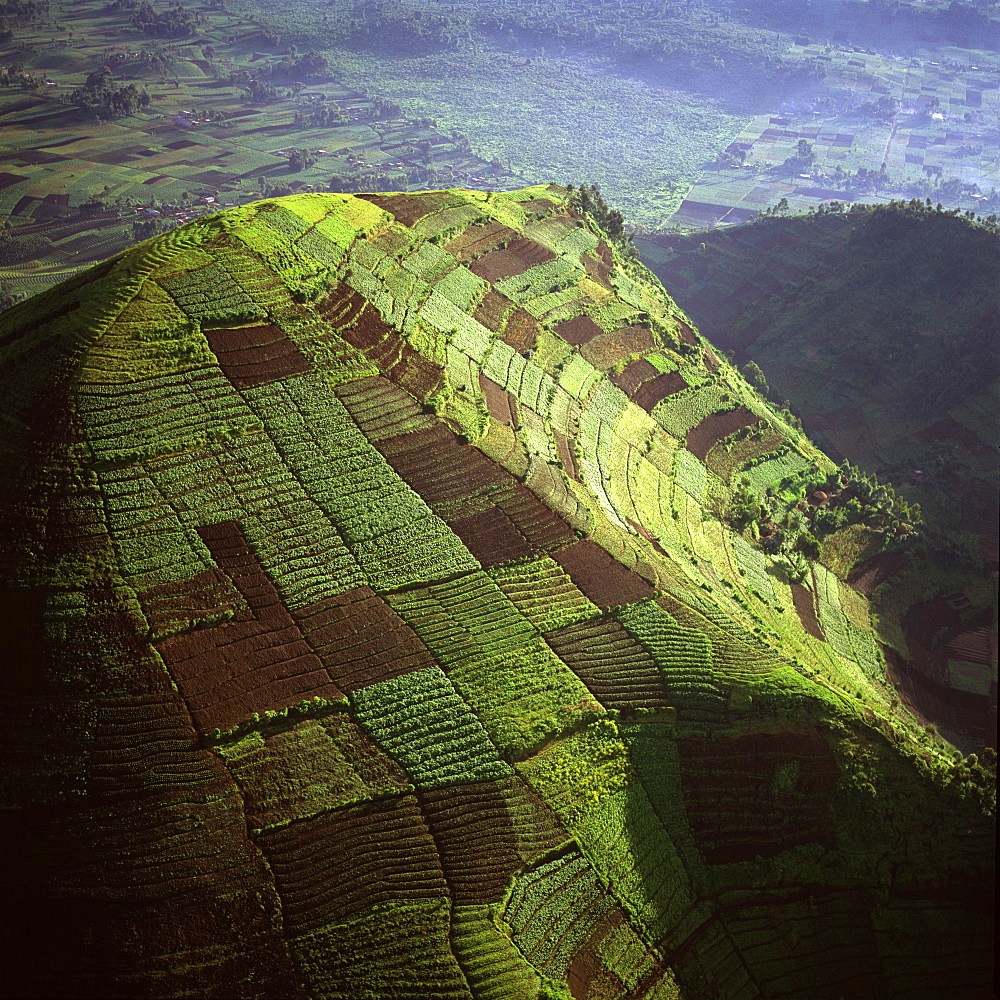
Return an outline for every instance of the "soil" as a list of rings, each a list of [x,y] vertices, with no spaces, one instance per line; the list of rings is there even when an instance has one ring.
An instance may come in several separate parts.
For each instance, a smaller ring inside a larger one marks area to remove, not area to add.
[[[762,419],[744,406],[734,410],[713,413],[704,418],[697,426],[688,431],[685,446],[703,462],[708,453],[717,441],[744,427],[758,425]]]
[[[645,599],[653,595],[653,587],[640,576],[625,567],[592,541],[582,540],[560,549],[552,554],[581,591],[595,604],[603,608],[610,608]]]

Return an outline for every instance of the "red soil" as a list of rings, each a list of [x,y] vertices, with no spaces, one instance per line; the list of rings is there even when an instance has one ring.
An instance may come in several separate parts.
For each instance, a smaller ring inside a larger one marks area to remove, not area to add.
[[[411,903],[430,898],[447,898],[448,890],[438,851],[415,796],[402,795],[342,808],[265,833],[257,840],[273,872],[282,905],[285,928],[293,936],[333,923],[347,921],[380,904]]]
[[[444,248],[459,260],[464,261],[478,257],[492,250],[502,243],[508,243],[517,238],[517,232],[498,222],[492,222],[487,224],[471,226],[455,237]]]
[[[366,685],[398,676],[432,664],[433,658],[420,639],[389,605],[370,588],[365,586],[323,600],[292,613],[302,635],[340,689],[348,693]]]
[[[259,385],[281,378],[310,371],[311,367],[306,359],[284,331],[272,324],[236,329],[206,329],[204,333],[223,373],[236,388]]]
[[[825,641],[825,636],[819,624],[815,612],[812,593],[799,583],[792,583],[790,587],[795,608],[804,629],[810,634],[821,641]]]
[[[903,619],[903,629],[911,652],[915,652],[914,646],[929,653],[935,645],[936,640],[943,633],[958,633],[962,628],[961,615],[946,597],[939,597],[929,601],[914,605],[909,609]]]
[[[952,658],[985,665],[989,665],[995,659],[992,649],[995,637],[989,625],[980,626],[967,628],[949,637],[941,646],[942,652]]]
[[[573,1000],[584,1000],[595,995],[606,996],[644,996],[646,991],[638,990],[631,994],[620,978],[604,966],[598,954],[599,944],[607,935],[625,922],[624,913],[616,906],[599,922],[574,956],[567,972],[567,984]]]
[[[245,620],[251,616],[242,599],[229,577],[218,569],[209,569],[189,579],[171,582],[151,588],[138,596],[150,628],[150,636],[154,640],[195,627],[198,623],[226,613],[235,613],[236,620]]]
[[[531,240],[521,237],[510,241],[506,248],[492,250],[468,265],[469,270],[488,281],[492,282],[522,274],[530,268],[538,264],[555,260],[556,256],[551,250]]]
[[[732,738],[716,737],[710,740],[683,739],[677,742],[682,762],[681,778],[687,815],[700,850],[709,865],[752,861],[756,856],[772,857],[799,844],[818,843],[832,850],[836,848],[836,833],[829,805],[831,791],[838,777],[838,768],[826,742],[818,732],[808,729],[799,732],[754,734]],[[787,785],[782,787],[782,767]]]
[[[489,568],[500,563],[533,555],[533,548],[507,515],[498,506],[488,510],[448,522],[451,527],[484,568]]]
[[[613,374],[609,376],[610,380],[621,389],[631,398],[642,383],[657,377],[661,373],[651,363],[644,359],[638,359],[629,363],[620,374]]]
[[[683,377],[677,372],[661,374],[639,386],[632,398],[634,402],[648,412],[652,412],[657,403],[668,396],[687,388],[687,384]]]
[[[599,619],[568,626],[545,633],[545,639],[555,652],[580,678],[597,699],[606,707],[626,710],[641,707],[663,708],[668,705],[661,672],[656,663],[623,626],[608,615]]]
[[[594,542],[583,539],[553,552],[553,556],[567,573],[578,588],[594,603],[600,607],[609,608],[651,597],[654,589],[647,581],[620,563]]]
[[[485,294],[482,300],[473,313],[473,318],[488,329],[494,332],[499,332],[504,323],[505,318],[514,308],[514,303],[491,287]]]
[[[847,576],[847,583],[858,592],[865,595],[872,593],[880,584],[902,571],[906,563],[904,556],[899,551],[893,551],[876,555],[856,565]]]
[[[555,332],[561,336],[569,343],[575,346],[579,346],[586,343],[603,332],[601,328],[588,316],[580,315],[572,319],[563,321],[555,327]]]
[[[461,442],[449,428],[439,424],[427,429],[375,441],[376,446],[394,469],[427,503],[447,521],[475,555],[493,565],[515,555],[547,550],[575,538],[574,534],[565,521],[504,469],[477,449]],[[456,515],[466,504],[468,497],[477,496],[489,498],[493,507],[469,515]],[[363,407],[360,397],[341,395],[352,415]],[[366,413],[358,417],[360,426],[372,427],[373,415]],[[386,398],[386,405],[391,408],[391,392]]]
[[[689,325],[682,321],[678,321],[676,332],[679,340],[683,343],[694,346],[698,344],[698,340],[694,331]]]
[[[656,346],[651,332],[643,326],[634,325],[620,328],[610,333],[603,333],[594,337],[581,347],[580,355],[597,368],[604,372],[625,357],[653,350]]]
[[[703,461],[714,444],[719,440],[744,427],[759,424],[760,418],[744,406],[734,410],[713,413],[704,418],[697,426],[688,431],[686,438],[686,448]]]
[[[548,215],[553,214],[557,206],[551,201],[544,199],[532,199],[530,200],[518,202],[528,213],[538,213]]]
[[[254,712],[281,709],[314,696],[335,700],[342,695],[280,600],[276,590],[245,543],[239,526],[233,521],[198,529],[220,569],[226,573],[242,596],[252,616],[213,627],[191,631],[161,640],[156,646],[185,699],[199,730],[231,729]]]
[[[502,340],[521,354],[534,347],[539,331],[538,321],[523,309],[517,308],[507,321]]]
[[[582,255],[581,260],[589,276],[592,280],[606,288],[611,289],[610,276],[614,269],[613,257],[609,248],[602,240],[593,252]]]
[[[446,193],[429,192],[421,194],[361,194],[356,196],[372,203],[390,213],[399,222],[407,226],[411,226],[422,217],[445,206],[454,199]]]
[[[484,904],[501,902],[509,887],[511,877],[524,866],[510,813],[513,779],[497,779],[420,792],[419,799],[440,855],[442,867],[454,904]]]
[[[360,350],[375,363],[388,379],[421,400],[429,398],[440,389],[443,379],[442,369],[421,355],[405,342],[397,331],[383,320],[376,307],[362,298],[359,293],[344,286],[323,304],[320,311],[331,325],[335,325],[343,340]]]
[[[460,442],[450,429],[439,424],[425,429],[375,442],[378,449],[404,480],[435,510],[446,504],[457,506],[470,495],[485,494],[491,496],[510,489],[517,483],[514,477],[476,449]],[[353,402],[348,399],[346,405],[353,412]]]
[[[483,394],[490,412],[495,419],[509,426],[514,426],[518,423],[517,414],[517,401],[511,394],[481,373],[479,379],[480,388]]]

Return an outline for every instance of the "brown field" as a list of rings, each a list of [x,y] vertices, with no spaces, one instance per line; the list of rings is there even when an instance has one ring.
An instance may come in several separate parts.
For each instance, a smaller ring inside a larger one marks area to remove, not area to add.
[[[686,447],[701,460],[704,461],[712,447],[717,441],[742,428],[760,423],[762,419],[745,407],[740,407],[734,410],[713,413],[706,417],[695,427],[688,431],[686,438]]]
[[[482,300],[473,313],[473,318],[491,331],[498,332],[509,314],[514,308],[514,303],[490,286]]]
[[[371,588],[364,586],[323,600],[292,613],[305,639],[341,690],[348,693],[369,684],[401,675],[429,665],[434,661],[423,643],[412,630]]]
[[[223,373],[236,388],[256,386],[276,379],[311,371],[310,364],[284,331],[272,324],[262,326],[233,329],[206,329],[205,333],[211,349],[216,356]]]
[[[553,555],[575,584],[594,604],[604,608],[619,606],[648,598],[653,594],[653,587],[641,577],[621,564],[593,541],[581,540],[556,551]]]
[[[556,653],[580,678],[599,701],[608,708],[624,709],[645,708],[665,708],[668,704],[661,670],[633,636],[616,619],[606,616],[600,619],[563,627],[546,633],[546,640]]]
[[[687,388],[687,383],[678,371],[658,375],[654,378],[641,384],[632,397],[634,402],[648,412],[652,412],[657,403],[668,396]]]
[[[723,864],[771,857],[802,843],[819,843],[831,850],[836,847],[836,836],[829,801],[839,771],[827,743],[817,731],[807,729],[799,732],[751,734],[731,739],[679,740],[678,745],[683,765],[681,770],[686,810],[700,850],[709,864]],[[776,769],[783,766],[789,770],[788,788],[775,780]]]
[[[550,249],[524,237],[520,237],[511,241],[505,248],[492,250],[480,257],[469,265],[469,270],[488,281],[492,282],[522,274],[535,265],[555,260],[556,256]]]
[[[273,872],[282,903],[285,925],[292,935],[356,917],[378,905],[447,897],[448,889],[437,848],[415,796],[406,794],[344,808],[265,833],[257,840]]]
[[[808,633],[821,641],[826,640],[816,616],[812,593],[805,587],[797,583],[792,583],[790,587],[795,608],[803,627]]]
[[[569,343],[575,346],[583,345],[604,332],[589,316],[581,315],[569,320],[562,321],[555,327],[555,331]]]

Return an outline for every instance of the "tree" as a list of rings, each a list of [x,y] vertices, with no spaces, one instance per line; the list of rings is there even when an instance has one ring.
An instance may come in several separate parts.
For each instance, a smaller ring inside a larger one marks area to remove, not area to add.
[[[815,560],[819,558],[821,550],[819,542],[813,534],[807,531],[803,531],[797,538],[793,547],[793,551],[799,553],[809,560]]]
[[[750,361],[743,367],[742,372],[747,381],[763,395],[767,396],[770,391],[770,387],[763,372],[759,366],[755,361]]]
[[[314,165],[316,161],[316,156],[310,150],[295,149],[290,152],[288,163],[291,172],[299,172]]]

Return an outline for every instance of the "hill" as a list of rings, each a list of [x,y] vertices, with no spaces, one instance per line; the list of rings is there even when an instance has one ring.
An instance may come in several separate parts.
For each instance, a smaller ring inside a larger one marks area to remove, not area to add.
[[[800,415],[806,431],[829,454],[893,481],[909,502],[920,505],[925,523],[919,556],[908,565],[899,559],[866,562],[863,551],[829,553],[866,593],[881,585],[877,600],[904,621],[909,649],[907,696],[928,717],[955,728],[958,716],[970,710],[979,714],[996,700],[995,573],[997,567],[998,449],[997,399],[1000,394],[997,323],[1000,295],[996,275],[1000,238],[993,225],[916,202],[834,209],[804,216],[765,218],[750,226],[637,241],[644,257],[711,341],[741,364],[757,365],[757,383]]]
[[[900,629],[816,558],[817,487],[844,513],[837,531],[881,551],[899,551],[915,528],[915,512],[891,490],[838,469],[715,352],[634,256],[598,225],[615,219],[593,191],[540,187],[499,195],[463,190],[383,195],[307,195],[235,208],[147,241],[0,316],[3,508],[0,642],[5,650],[5,995],[328,998],[784,998],[989,996],[994,753],[965,757],[915,720],[886,685],[887,654]],[[721,440],[730,470],[707,458]]]

